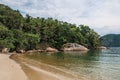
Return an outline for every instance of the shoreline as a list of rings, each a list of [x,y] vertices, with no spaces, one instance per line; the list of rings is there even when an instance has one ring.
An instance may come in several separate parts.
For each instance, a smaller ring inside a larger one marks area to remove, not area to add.
[[[25,58],[23,58],[22,54],[14,54],[9,57],[14,60],[21,65],[21,66],[23,70],[26,74],[29,79],[30,80],[86,80],[81,76],[75,75],[71,73],[58,68],[50,65],[39,62],[31,59]]]

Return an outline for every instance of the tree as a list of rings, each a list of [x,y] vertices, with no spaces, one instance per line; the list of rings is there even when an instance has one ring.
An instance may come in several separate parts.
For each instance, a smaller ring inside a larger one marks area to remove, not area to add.
[[[26,46],[28,47],[25,49],[29,50],[32,49],[36,49],[37,44],[39,44],[40,40],[40,38],[38,34],[35,34],[25,33],[25,35],[27,43]]]
[[[79,26],[80,30],[80,31],[85,38],[85,45],[86,43],[89,48],[94,48],[98,46],[99,44],[100,46],[99,36],[94,30],[89,28],[89,26],[81,25]]]
[[[14,41],[15,49],[13,50],[25,49],[27,47],[25,45],[27,42],[25,38],[26,38],[23,31],[17,29],[13,29],[12,31],[14,35]]]
[[[5,48],[13,48],[16,47],[12,44],[14,43],[13,33],[9,30],[3,25],[0,23],[0,49]]]

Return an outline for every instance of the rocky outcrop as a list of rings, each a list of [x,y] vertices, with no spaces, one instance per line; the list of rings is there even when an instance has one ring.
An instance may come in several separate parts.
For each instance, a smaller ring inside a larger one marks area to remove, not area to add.
[[[58,50],[54,48],[48,47],[47,49],[46,47],[46,52],[58,52]]]
[[[8,53],[9,52],[9,48],[3,48],[2,51],[2,53]]]
[[[88,51],[89,49],[79,44],[75,43],[67,43],[63,45],[63,51]]]

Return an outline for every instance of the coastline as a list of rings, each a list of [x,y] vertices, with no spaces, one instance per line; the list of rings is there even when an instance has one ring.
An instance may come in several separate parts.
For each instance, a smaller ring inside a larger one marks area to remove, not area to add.
[[[63,70],[50,65],[42,63],[39,62],[31,59],[25,58],[20,54],[21,55],[17,54],[14,54],[9,57],[11,58],[21,65],[21,66],[23,70],[26,74],[29,79],[30,80],[85,80],[82,76],[78,76],[71,73],[67,71],[65,71]]]

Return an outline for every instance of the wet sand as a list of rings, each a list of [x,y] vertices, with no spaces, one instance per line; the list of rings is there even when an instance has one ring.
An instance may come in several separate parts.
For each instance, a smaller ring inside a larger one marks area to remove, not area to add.
[[[8,57],[11,55],[4,54],[0,54],[0,80],[28,80],[27,76],[26,75],[22,69],[21,70],[21,66],[11,59]]]
[[[14,55],[10,57],[13,59],[21,65],[23,70],[26,74],[29,79],[30,80],[85,80],[82,78],[78,78],[78,77],[71,74],[67,72],[54,67],[43,63],[39,63],[36,61],[29,59],[21,57],[21,55]]]

